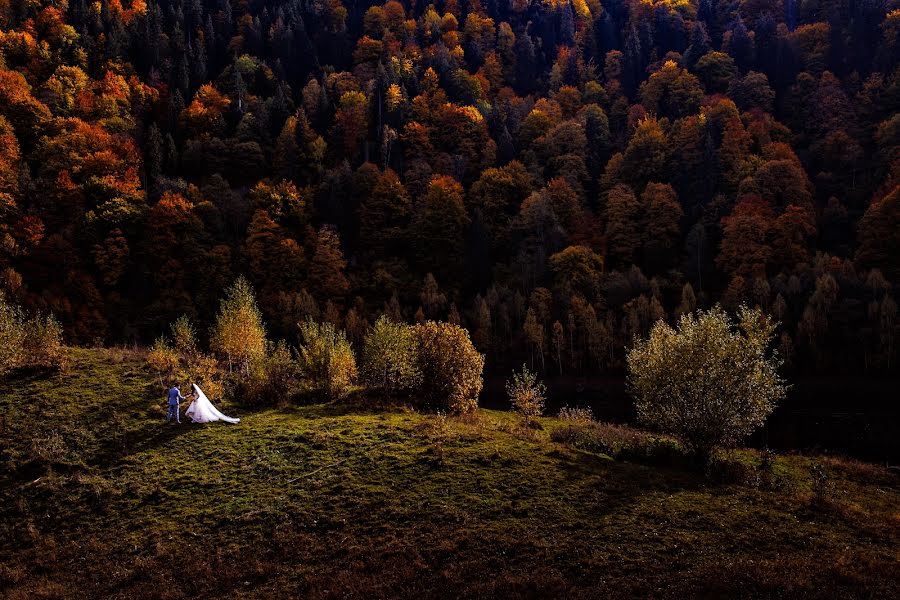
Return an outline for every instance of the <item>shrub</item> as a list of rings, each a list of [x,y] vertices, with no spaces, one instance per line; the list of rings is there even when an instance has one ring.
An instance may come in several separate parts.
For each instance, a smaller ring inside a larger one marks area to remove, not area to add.
[[[344,332],[335,328],[331,322],[317,323],[311,320],[300,324],[300,337],[299,366],[302,373],[309,381],[313,389],[329,398],[337,398],[345,395],[357,377],[357,369],[354,355],[350,344]]]
[[[478,353],[471,341],[467,330],[455,324],[429,321],[413,326],[418,350],[418,364],[422,377],[419,389],[423,403],[431,407],[445,410],[455,413],[465,413],[477,410],[478,398],[482,388],[482,372],[484,364],[484,356]]]
[[[283,340],[271,345],[265,361],[265,369],[267,393],[272,396],[272,402],[276,402],[280,399],[285,399],[289,396],[291,386],[297,371],[297,365],[287,344]]]
[[[266,345],[265,327],[251,287],[245,278],[239,277],[226,292],[226,298],[222,300],[210,340],[213,351],[225,357],[231,372],[236,367],[243,375],[249,375],[252,364],[265,355]]]
[[[695,456],[705,461],[715,447],[733,445],[762,424],[785,393],[785,386],[776,371],[781,362],[774,356],[767,356],[767,347],[772,339],[775,326],[770,319],[757,309],[740,308],[738,328],[720,307],[681,316],[677,331],[662,321],[656,322],[647,340],[638,340],[627,356],[630,390],[634,396],[640,422],[677,436]]]
[[[746,485],[754,487],[761,487],[760,473],[757,467],[750,462],[743,460],[731,453],[718,453],[711,456],[705,467],[705,475],[707,479],[713,482],[727,484]]]
[[[418,354],[414,329],[408,325],[391,321],[386,315],[382,315],[365,338],[362,360],[363,364],[362,375],[367,385],[385,392],[395,393],[408,391],[417,387],[421,381],[421,374],[418,363]]]
[[[594,417],[590,408],[584,407],[570,407],[566,406],[559,410],[558,417],[559,419],[565,421],[579,423],[589,423],[594,421]]]
[[[552,437],[556,441],[563,441],[575,447],[585,450],[606,454],[615,458],[624,450],[631,450],[633,454],[636,449],[647,446],[650,442],[651,437],[644,432],[628,427],[598,422],[580,422],[571,424],[557,430]]]
[[[200,351],[196,338],[196,331],[187,316],[181,316],[171,326],[171,333],[174,344],[164,336],[160,336],[151,347],[147,355],[147,363],[156,371],[161,386],[166,386],[175,381],[199,385],[206,395],[211,398],[220,398],[225,395],[226,383],[216,358]],[[250,374],[245,375],[248,379]]]
[[[764,489],[773,489],[776,487],[775,466],[777,457],[774,451],[768,448],[764,448],[760,454],[760,463],[758,466],[758,486]]]
[[[64,368],[66,360],[62,328],[57,319],[51,314],[46,316],[39,314],[26,321],[24,312],[17,305],[7,302],[4,294],[0,290],[0,374],[19,367]]]
[[[236,388],[236,394],[245,403],[256,405],[272,405],[289,398],[297,375],[298,367],[289,347],[284,341],[278,341],[270,344],[266,355],[263,360],[257,361],[252,368],[249,376],[239,378]]]
[[[436,462],[439,464],[443,463],[445,456],[445,447],[451,437],[451,431],[446,413],[438,411],[428,425],[428,436],[432,445],[430,451]]]
[[[62,463],[69,452],[69,448],[63,436],[56,430],[51,430],[47,436],[37,436],[31,439],[30,458],[39,464],[47,466]]]
[[[832,490],[832,486],[828,471],[824,465],[817,461],[815,461],[810,464],[809,470],[811,478],[812,501],[815,506],[826,506],[829,502]]]
[[[165,386],[167,381],[173,378],[179,363],[177,352],[170,346],[169,342],[165,336],[160,336],[155,341],[148,353],[146,359],[149,366],[156,371],[159,380],[160,386]]]
[[[225,392],[225,383],[223,374],[215,357],[201,352],[196,337],[196,330],[187,316],[182,315],[171,326],[171,332],[174,343],[173,351],[176,363],[175,375],[179,381],[185,379],[190,383],[198,384],[209,398],[221,398]]]
[[[171,331],[174,342],[174,349],[180,355],[182,359],[190,362],[193,357],[199,352],[196,337],[196,330],[186,315],[181,315],[171,326]]]
[[[212,399],[217,398],[223,398],[225,391],[225,382],[217,360],[213,357],[205,354],[197,353],[191,357],[190,362],[186,362],[183,372],[189,383],[195,383],[201,388],[206,396]]]
[[[773,474],[777,456],[775,452],[767,447],[760,452],[760,463],[759,467],[760,471],[771,474]]]
[[[36,366],[45,368],[60,369],[65,367],[66,359],[65,349],[63,343],[63,332],[62,327],[56,318],[51,314],[46,316],[39,314],[27,321],[24,328],[25,334],[22,346],[22,362],[32,366]]]
[[[552,430],[550,437],[552,441],[565,444],[581,450],[605,454],[617,460],[627,460],[636,462],[671,466],[679,462],[684,453],[676,441],[670,438],[654,436],[638,429],[626,426],[587,420],[583,411],[576,411],[574,418],[564,417],[565,425]]]
[[[521,374],[514,372],[511,380],[506,382],[506,390],[514,410],[523,416],[527,422],[543,413],[546,396],[546,386],[538,380],[536,375],[528,370],[523,363]]]
[[[6,301],[4,293],[0,290],[0,375],[20,365],[25,334],[24,315],[19,307]]]

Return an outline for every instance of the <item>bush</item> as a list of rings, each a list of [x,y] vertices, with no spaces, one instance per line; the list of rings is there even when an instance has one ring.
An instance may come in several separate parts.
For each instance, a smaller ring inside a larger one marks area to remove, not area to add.
[[[171,325],[171,333],[174,344],[162,335],[156,340],[147,355],[147,362],[157,373],[161,387],[173,382],[197,383],[209,398],[223,398],[228,390],[229,394],[249,404],[272,404],[288,395],[297,370],[296,364],[287,345],[283,342],[272,344],[263,339],[265,349],[261,355],[254,348],[238,360],[239,372],[224,373],[216,357],[201,351],[197,341],[195,328],[186,316],[182,316]],[[249,326],[253,337],[264,331],[260,321],[253,325],[254,319],[239,313],[249,310],[254,303],[248,287],[239,281],[229,293],[228,308],[222,312],[216,330],[220,334],[232,327],[236,330],[226,334],[226,338],[234,334],[245,326]],[[233,360],[243,352],[238,346],[231,346],[234,353],[230,355]],[[251,340],[250,344],[255,347],[258,341]]]
[[[313,390],[330,398],[338,398],[346,395],[357,376],[357,369],[354,355],[350,344],[344,332],[335,328],[332,323],[317,323],[311,320],[300,324],[300,337],[299,366],[302,373],[309,381]]]
[[[713,454],[705,466],[705,475],[708,480],[715,483],[738,485],[744,485],[758,488],[762,488],[762,480],[760,470],[753,462],[735,453],[722,452]]]
[[[815,461],[810,464],[809,468],[811,479],[812,503],[817,506],[827,506],[830,500],[832,490],[832,486],[828,470],[822,463]]]
[[[222,398],[225,394],[225,382],[217,360],[212,356],[204,354],[198,353],[191,357],[190,362],[186,362],[182,374],[185,376],[178,379],[187,379],[188,382],[197,384],[203,391],[205,395],[211,399]]]
[[[226,383],[218,362],[214,357],[200,351],[196,338],[196,331],[187,316],[182,316],[170,326],[174,345],[164,335],[157,338],[147,354],[147,363],[156,371],[161,388],[170,385],[174,382],[181,382],[185,384],[197,384],[209,398],[221,398],[225,395]]]
[[[289,347],[285,342],[279,341],[275,343],[269,343],[267,351],[265,356],[256,360],[251,367],[248,374],[239,376],[234,378],[233,396],[243,403],[255,406],[270,406],[289,399],[296,379],[298,367]]]
[[[22,362],[32,366],[56,369],[65,368],[66,358],[65,349],[63,343],[63,332],[62,327],[56,318],[51,314],[46,316],[39,314],[27,321],[24,328],[25,334],[22,346]]]
[[[164,336],[160,336],[155,341],[148,353],[146,359],[148,364],[157,374],[160,386],[165,386],[174,376],[179,363],[177,352],[171,347],[168,341]]]
[[[6,301],[4,293],[0,290],[0,375],[20,365],[22,354],[22,348],[25,337],[24,315],[19,307]]]
[[[626,460],[636,462],[671,466],[678,463],[684,454],[683,450],[673,439],[654,436],[640,430],[627,426],[598,422],[585,418],[587,414],[579,409],[566,411],[566,417],[561,417],[566,424],[553,430],[550,437],[553,441],[586,451],[605,454],[617,460]]]
[[[590,408],[584,407],[570,407],[566,406],[559,410],[558,417],[560,420],[577,423],[589,423],[594,421],[594,417]]]
[[[287,344],[283,340],[271,345],[265,361],[266,392],[271,398],[272,403],[289,398],[292,384],[297,372],[297,365]]]
[[[521,374],[513,372],[512,380],[506,382],[506,390],[514,410],[523,416],[527,422],[543,413],[546,396],[546,386],[538,380],[536,374],[530,372],[523,363]]]
[[[479,395],[482,388],[482,372],[484,364],[484,356],[478,353],[471,341],[467,330],[455,324],[428,321],[413,327],[418,349],[418,364],[422,377],[419,389],[422,401],[425,405],[455,413],[467,413],[477,409]]]
[[[35,436],[31,441],[30,456],[31,460],[41,465],[48,466],[63,463],[70,450],[63,436],[56,430],[51,430],[47,436]]]
[[[552,440],[565,443],[579,449],[606,454],[615,458],[624,450],[635,454],[637,449],[646,447],[650,444],[651,436],[644,432],[629,427],[599,422],[573,421],[562,427],[555,430],[551,435]]]
[[[421,381],[421,374],[418,363],[418,353],[414,329],[408,325],[391,321],[387,316],[382,315],[365,338],[362,360],[363,364],[363,379],[370,387],[391,393],[397,393],[409,391],[417,387]]]
[[[174,341],[174,349],[180,355],[181,359],[190,362],[193,357],[199,353],[196,337],[196,330],[186,315],[181,315],[171,326],[172,337]]]
[[[171,326],[176,364],[175,376],[180,380],[187,380],[187,382],[197,384],[209,398],[222,398],[225,393],[225,387],[224,375],[216,358],[201,352],[196,339],[196,330],[187,316],[182,315]]]
[[[734,445],[762,424],[785,393],[785,386],[776,371],[781,361],[766,354],[775,326],[760,310],[740,307],[738,328],[722,309],[717,306],[710,310],[682,316],[676,331],[663,321],[656,322],[647,340],[638,340],[627,356],[630,389],[635,398],[638,417],[644,424],[677,436],[694,455],[705,462],[715,447]]]
[[[17,305],[7,302],[4,294],[0,290],[0,375],[18,367],[64,368],[66,360],[62,327],[52,314],[46,316],[39,314],[26,321],[24,312]]]

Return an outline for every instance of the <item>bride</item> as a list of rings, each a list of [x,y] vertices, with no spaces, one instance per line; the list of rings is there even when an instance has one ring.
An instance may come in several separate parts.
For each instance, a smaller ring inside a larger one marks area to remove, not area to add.
[[[206,423],[221,420],[230,423],[238,423],[240,419],[226,416],[216,409],[202,391],[196,384],[192,384],[192,390],[194,398],[185,413],[185,417],[190,417],[194,423]]]

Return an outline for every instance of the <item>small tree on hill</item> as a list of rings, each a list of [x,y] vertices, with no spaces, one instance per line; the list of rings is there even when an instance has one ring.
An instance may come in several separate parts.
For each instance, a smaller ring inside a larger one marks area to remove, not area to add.
[[[167,381],[172,378],[179,365],[178,353],[172,347],[164,336],[160,336],[155,341],[148,352],[146,360],[150,367],[156,371],[159,381],[161,387],[167,385]]]
[[[298,373],[298,364],[288,344],[282,340],[275,342],[269,342],[265,356],[259,358],[252,363],[249,375],[243,376],[234,381],[233,393],[235,398],[248,405],[261,406],[268,406],[283,403],[290,399]]]
[[[212,356],[198,352],[194,356],[191,361],[186,364],[184,374],[189,383],[196,384],[201,387],[206,396],[213,399],[220,398],[225,394],[225,383],[217,360]]]
[[[266,336],[265,327],[251,287],[245,278],[239,277],[226,292],[226,298],[221,301],[220,309],[211,336],[211,346],[214,351],[226,357],[231,372],[236,368],[243,374],[248,374],[254,361],[260,359],[265,355],[266,345]]]
[[[332,399],[344,396],[356,379],[357,373],[356,361],[350,344],[344,332],[338,329],[330,322],[318,323],[310,319],[299,325],[300,333],[299,365],[301,372],[310,382],[314,390]]]
[[[63,340],[63,328],[53,314],[45,315],[37,314],[25,323],[24,331],[25,335],[22,345],[22,362],[35,366],[54,369],[64,369],[67,361]]]
[[[521,373],[514,372],[511,380],[507,381],[506,386],[507,393],[514,409],[525,418],[526,423],[543,413],[546,397],[546,387],[543,382],[538,381],[536,374],[529,371],[527,366],[523,364]]]
[[[414,388],[422,382],[418,364],[418,354],[414,330],[411,326],[391,321],[387,316],[381,315],[365,339],[363,353],[363,378],[369,386],[390,393],[404,392]]]
[[[705,460],[715,447],[734,445],[762,424],[785,394],[786,387],[776,371],[782,362],[776,356],[766,354],[776,326],[760,309],[739,308],[737,326],[720,306],[682,316],[675,330],[661,319],[653,326],[648,339],[638,340],[627,356],[630,389],[635,398],[638,417],[645,424],[677,436],[699,458]]]
[[[0,375],[18,366],[20,361],[23,343],[25,338],[24,315],[19,307],[6,301],[5,295],[0,290]]]
[[[483,386],[482,375],[484,364],[484,356],[477,351],[472,343],[467,330],[457,325],[429,321],[414,326],[419,358],[418,362],[422,377],[420,391],[423,401],[430,406],[458,413],[472,412],[477,408],[479,395]]]
[[[181,315],[171,326],[172,335],[174,342],[175,350],[181,355],[182,359],[189,361],[199,352],[196,336],[196,331],[192,323],[186,315]]]
[[[66,361],[62,327],[59,322],[52,314],[46,315],[37,314],[32,318],[26,320],[24,311],[18,306],[7,301],[5,295],[0,290],[0,376],[13,368],[23,367],[64,368]]]
[[[174,342],[173,354],[176,366],[176,375],[179,380],[187,379],[189,383],[200,385],[206,395],[212,398],[217,398],[222,396],[225,390],[223,379],[218,362],[214,357],[201,352],[196,337],[196,331],[192,323],[186,315],[182,315],[171,326],[171,331]],[[165,357],[164,352],[160,357]],[[246,372],[242,372],[246,377]]]
[[[286,399],[290,392],[291,384],[296,374],[297,365],[287,344],[283,340],[270,345],[266,360],[265,368],[268,391],[273,397],[273,402]]]

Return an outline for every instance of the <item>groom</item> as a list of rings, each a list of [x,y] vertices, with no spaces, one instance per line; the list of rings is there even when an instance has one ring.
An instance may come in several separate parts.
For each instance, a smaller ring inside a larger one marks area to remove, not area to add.
[[[180,408],[180,401],[185,399],[176,384],[174,384],[168,392],[168,411],[166,419],[166,423],[168,424],[173,416],[174,416],[176,423],[180,424],[180,416],[179,412]]]

